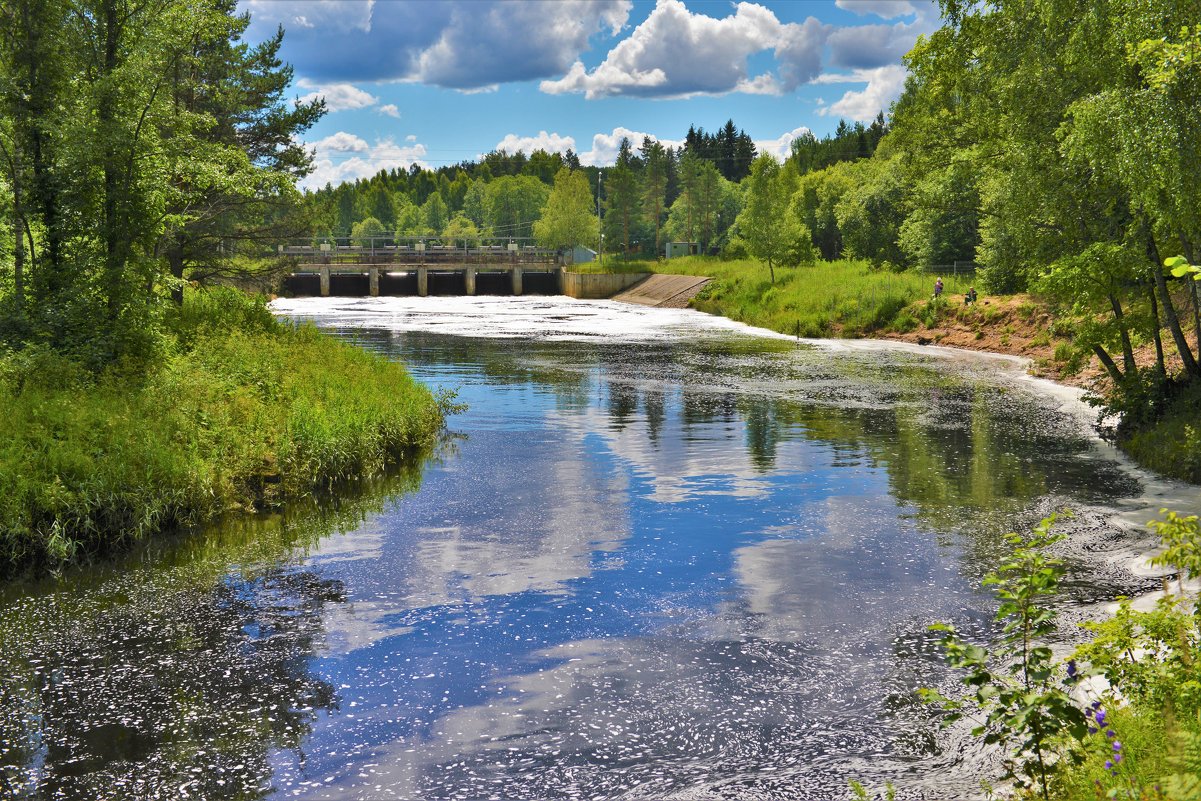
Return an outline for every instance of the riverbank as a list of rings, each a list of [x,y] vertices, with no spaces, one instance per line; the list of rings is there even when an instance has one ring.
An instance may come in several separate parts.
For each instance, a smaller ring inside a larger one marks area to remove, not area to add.
[[[398,364],[305,327],[279,323],[262,302],[229,289],[190,295],[169,322],[164,355],[149,367],[114,367],[97,376],[64,355],[36,347],[0,355],[0,402],[6,410],[0,426],[0,575],[26,568],[45,569],[90,557],[169,530],[196,525],[227,511],[267,509],[335,482],[374,474],[431,446],[443,424],[444,406]]]
[[[771,283],[766,267],[753,260],[722,260],[706,257],[683,257],[661,262],[629,262],[623,268],[689,275],[704,275],[713,278],[691,302],[693,308],[785,334],[810,338],[877,338],[1011,355],[1028,359],[1030,374],[1104,395],[1109,380],[1094,358],[1080,358],[1071,345],[1072,328],[1057,323],[1048,305],[1027,294],[1000,296],[980,295],[975,303],[964,304],[964,294],[975,285],[972,276],[943,276],[943,296],[937,301],[932,300],[933,276],[923,273],[874,270],[865,262],[845,260],[777,270],[776,281]],[[1201,484],[1201,401],[1194,390],[1175,399],[1158,420],[1122,433],[1118,444],[1141,465],[1173,478]],[[1140,364],[1148,364],[1155,358],[1149,344],[1135,351]]]

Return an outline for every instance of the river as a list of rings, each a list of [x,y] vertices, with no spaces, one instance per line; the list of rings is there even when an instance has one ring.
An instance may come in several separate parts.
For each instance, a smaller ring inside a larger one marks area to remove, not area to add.
[[[850,778],[878,789],[891,780],[905,797],[980,797],[994,757],[958,731],[943,732],[913,695],[918,686],[954,687],[928,625],[942,619],[983,640],[991,636],[994,603],[978,582],[998,562],[1001,536],[1066,507],[1070,577],[1060,601],[1066,647],[1077,635],[1072,622],[1092,615],[1116,595],[1137,593],[1158,583],[1126,569],[1148,538],[1137,527],[1173,488],[1130,467],[1090,431],[1091,413],[1073,394],[1027,379],[1013,359],[882,344],[797,342],[702,314],[553,298],[430,298],[279,300],[276,310],[407,362],[422,381],[455,391],[468,410],[450,419],[448,436],[427,463],[273,515],[229,520],[200,532],[148,544],[121,560],[6,588],[0,602],[0,796],[42,798],[743,799],[845,797]]]

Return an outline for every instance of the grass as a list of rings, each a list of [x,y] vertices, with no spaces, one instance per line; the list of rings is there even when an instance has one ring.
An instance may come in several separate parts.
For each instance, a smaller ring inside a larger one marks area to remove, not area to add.
[[[1197,796],[1161,795],[1152,788],[1172,785],[1172,776],[1188,772],[1189,751],[1196,754],[1201,738],[1201,722],[1186,716],[1177,719],[1162,709],[1138,709],[1131,707],[1116,706],[1109,709],[1108,729],[1114,731],[1122,746],[1123,760],[1117,766],[1111,761],[1114,754],[1110,740],[1099,732],[1086,739],[1083,762],[1078,765],[1065,764],[1057,773],[1056,788],[1051,797],[1060,801],[1094,801],[1098,798],[1127,798],[1153,801]],[[1201,783],[1193,788],[1201,789]]]
[[[192,294],[170,324],[176,346],[149,370],[113,369],[95,376],[65,356],[38,347],[0,355],[0,402],[6,411],[0,423],[0,573],[24,566],[49,566],[112,549],[173,528],[197,524],[229,510],[269,508],[340,480],[370,475],[434,442],[444,417],[439,401],[410,377],[401,365],[321,334],[311,327],[296,328],[276,322],[261,302],[230,290]]]
[[[836,261],[798,267],[776,267],[776,281],[771,283],[767,267],[756,260],[724,260],[708,257],[682,257],[646,265],[659,272],[709,276],[714,279],[694,301],[695,308],[782,333],[808,337],[841,336],[854,337],[884,330],[914,330],[920,323],[909,305],[932,296],[935,276],[916,272],[897,273],[873,269],[863,261]],[[953,301],[967,290],[971,278],[944,276],[944,297]]]

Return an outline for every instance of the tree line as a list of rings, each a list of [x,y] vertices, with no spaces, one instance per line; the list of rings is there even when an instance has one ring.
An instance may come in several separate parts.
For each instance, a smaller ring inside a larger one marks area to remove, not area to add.
[[[740,251],[733,225],[743,205],[743,187],[759,154],[753,140],[730,119],[714,134],[692,125],[678,149],[646,136],[638,145],[623,138],[613,167],[581,166],[578,155],[569,150],[563,153],[494,151],[477,160],[429,170],[418,166],[382,171],[369,178],[323,188],[307,196],[315,238],[387,241],[387,236],[438,237],[453,241],[485,237],[531,237],[537,224],[559,201],[550,196],[560,170],[578,172],[591,195],[591,214],[600,214],[600,227],[592,236],[574,243],[596,247],[603,232],[605,251],[636,257],[662,255],[665,241],[695,242],[702,252]],[[792,160],[816,167],[870,157],[888,129],[882,113],[870,126],[840,122],[836,132],[819,140],[808,131],[794,143]],[[584,203],[574,203],[578,213],[583,213]]]

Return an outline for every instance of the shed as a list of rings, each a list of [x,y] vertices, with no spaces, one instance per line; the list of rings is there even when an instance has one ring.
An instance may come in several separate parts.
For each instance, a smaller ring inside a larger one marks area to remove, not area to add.
[[[564,254],[569,264],[578,264],[589,263],[595,261],[597,257],[597,252],[581,245],[578,245],[573,248],[566,250]]]
[[[700,255],[700,244],[696,242],[667,242],[665,248],[665,254],[666,258],[672,258],[681,256]]]

